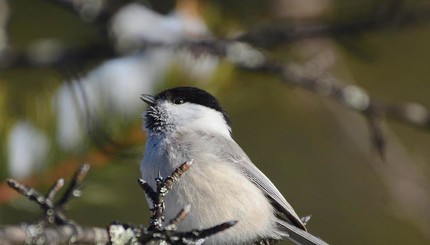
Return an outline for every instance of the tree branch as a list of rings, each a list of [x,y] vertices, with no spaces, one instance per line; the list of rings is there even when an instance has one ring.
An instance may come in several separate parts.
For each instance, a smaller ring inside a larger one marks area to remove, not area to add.
[[[190,205],[186,206],[179,212],[177,216],[164,225],[164,217],[165,207],[164,198],[177,180],[191,167],[192,161],[188,161],[179,166],[169,177],[165,178],[160,177],[156,178],[157,189],[153,190],[145,181],[139,179],[139,183],[146,194],[153,201],[153,206],[151,210],[150,226],[146,227],[139,225],[135,226],[127,224],[112,223],[108,228],[92,227],[84,227],[74,223],[66,218],[62,211],[65,205],[73,198],[77,196],[77,192],[79,187],[89,170],[89,164],[82,165],[75,173],[73,178],[69,186],[62,197],[54,204],[54,199],[56,195],[64,186],[64,180],[60,179],[49,189],[46,195],[42,195],[34,189],[22,184],[17,181],[12,179],[8,180],[9,186],[40,206],[44,212],[43,218],[33,223],[0,227],[0,244],[10,245],[27,243],[32,244],[105,244],[109,243],[118,245],[125,244],[164,244],[163,241],[169,244],[180,245],[201,244],[205,238],[225,230],[235,225],[238,221],[230,221],[205,229],[198,229],[187,232],[183,232],[177,231],[177,225],[186,218],[190,210]]]

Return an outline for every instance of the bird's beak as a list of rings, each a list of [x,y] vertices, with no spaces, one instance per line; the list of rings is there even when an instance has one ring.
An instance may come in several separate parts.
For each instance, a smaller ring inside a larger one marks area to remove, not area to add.
[[[140,98],[140,99],[146,103],[151,106],[154,106],[156,104],[155,101],[154,97],[150,95],[146,94],[142,94]]]

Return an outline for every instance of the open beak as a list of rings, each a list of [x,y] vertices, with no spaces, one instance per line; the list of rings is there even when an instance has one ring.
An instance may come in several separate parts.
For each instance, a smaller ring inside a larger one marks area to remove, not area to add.
[[[142,94],[140,98],[140,99],[146,103],[151,106],[154,106],[156,103],[154,97],[150,95],[146,94]]]

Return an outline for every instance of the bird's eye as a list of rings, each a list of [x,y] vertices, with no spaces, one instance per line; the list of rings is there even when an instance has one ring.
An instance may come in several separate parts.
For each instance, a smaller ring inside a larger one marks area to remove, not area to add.
[[[173,100],[173,103],[176,104],[183,104],[184,102],[185,101],[181,98],[177,98]]]

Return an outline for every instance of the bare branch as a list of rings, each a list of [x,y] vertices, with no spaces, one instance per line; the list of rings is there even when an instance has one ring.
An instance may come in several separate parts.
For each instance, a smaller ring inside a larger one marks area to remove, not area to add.
[[[73,223],[64,215],[63,211],[64,207],[72,198],[77,196],[77,191],[89,170],[90,164],[82,164],[75,173],[71,183],[59,201],[55,204],[54,199],[59,192],[64,186],[64,179],[57,180],[54,185],[50,188],[45,196],[42,195],[34,189],[20,183],[16,180],[10,178],[7,182],[9,186],[40,206],[44,212],[43,218],[36,222],[31,224],[23,224],[19,226],[6,226],[0,230],[0,244],[21,244],[25,243],[36,244],[55,244],[76,243],[81,244],[108,243],[108,236],[105,228],[100,228],[94,227],[90,228],[82,227]]]
[[[191,205],[187,205],[182,209],[180,211],[175,218],[172,219],[169,223],[170,226],[176,226],[187,217],[190,211],[191,207]]]
[[[163,226],[165,205],[164,198],[177,180],[190,168],[192,161],[188,161],[179,166],[170,176],[165,179],[159,176],[156,180],[158,186],[156,191],[143,180],[139,180],[139,184],[144,190],[146,194],[153,202],[152,214],[150,224],[148,228],[141,225],[135,226],[124,224],[112,223],[107,229],[96,227],[83,227],[68,220],[62,212],[63,207],[74,197],[76,192],[89,170],[89,164],[82,165],[75,173],[70,185],[56,205],[53,204],[55,196],[61,189],[64,185],[64,180],[60,179],[51,187],[44,197],[35,190],[12,179],[8,180],[9,185],[30,200],[37,203],[44,211],[44,220],[30,224],[23,224],[19,226],[7,226],[0,228],[0,244],[10,245],[27,243],[32,244],[102,244],[108,243],[121,245],[126,244],[164,244],[163,242],[179,245],[192,244],[201,244],[204,240],[207,237],[223,231],[235,225],[238,221],[231,221],[205,229],[194,230],[187,232],[181,232],[177,231],[177,225],[186,218],[190,210],[190,205],[185,207],[171,220],[164,226]]]
[[[12,226],[0,227],[0,244],[6,245],[23,244],[67,244],[71,243],[80,244],[106,244],[108,241],[108,236],[105,228],[95,228],[97,227],[86,228],[80,227],[79,232],[76,234],[76,227],[71,225],[67,225],[51,227],[44,227],[39,224],[24,224],[17,226]]]
[[[280,23],[271,24],[250,30],[235,40],[244,42],[263,47],[272,47],[277,45],[284,44],[305,39],[325,37],[337,38],[345,36],[352,36],[392,28],[403,28],[418,25],[430,21],[430,9],[426,7],[418,9],[409,9],[405,7],[403,1],[393,0],[377,8],[380,8],[369,12],[369,14],[357,19],[329,22],[317,21],[313,20],[290,24]]]
[[[80,196],[79,195],[80,191],[78,190],[80,186],[87,174],[90,168],[90,164],[82,164],[75,173],[73,178],[65,193],[59,201],[58,200],[57,206],[63,207],[65,204],[69,202],[72,198]]]
[[[177,180],[192,166],[192,160],[184,163],[174,170],[172,174],[164,179],[160,176],[156,178],[157,191],[155,191],[148,183],[141,179],[137,180],[147,196],[152,202],[153,206],[151,209],[150,227],[146,228],[142,226],[133,226],[126,224],[113,223],[108,229],[110,240],[113,244],[122,244],[130,242],[137,242],[141,244],[148,244],[155,241],[164,242],[171,244],[201,244],[205,238],[225,230],[235,225],[238,221],[230,221],[205,229],[194,230],[187,232],[180,232],[176,231],[178,223],[185,219],[190,211],[190,205],[185,207],[165,226],[163,227],[165,207],[164,198]]]

